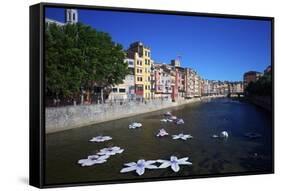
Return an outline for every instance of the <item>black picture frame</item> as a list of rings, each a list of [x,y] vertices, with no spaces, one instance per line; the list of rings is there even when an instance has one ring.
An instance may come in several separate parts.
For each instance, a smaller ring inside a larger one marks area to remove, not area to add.
[[[87,5],[58,4],[52,3],[41,3],[30,6],[30,83],[30,100],[29,98],[30,106],[30,116],[29,147],[30,151],[29,156],[29,184],[39,188],[47,188],[73,186],[75,186],[109,184],[124,183],[141,182],[154,181],[173,180],[184,179],[205,178],[216,177],[239,176],[246,175],[269,174],[274,173],[274,17],[266,17],[243,15],[219,14],[176,11],[163,10],[143,9],[116,7],[110,7]],[[256,172],[232,173],[191,176],[165,177],[153,178],[147,178],[132,180],[117,180],[93,182],[69,183],[57,184],[51,185],[45,184],[45,128],[45,119],[44,86],[45,82],[44,63],[44,49],[45,13],[44,11],[45,7],[70,8],[97,10],[118,11],[127,12],[148,13],[159,14],[176,15],[193,16],[206,17],[238,19],[259,20],[271,21],[271,55],[272,77],[272,156],[272,171],[268,172]]]

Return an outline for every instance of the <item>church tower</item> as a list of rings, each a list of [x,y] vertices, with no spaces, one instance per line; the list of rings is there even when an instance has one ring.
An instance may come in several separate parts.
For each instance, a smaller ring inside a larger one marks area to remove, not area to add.
[[[66,9],[66,18],[65,16],[66,20],[66,23],[69,24],[76,24],[78,21],[78,11],[75,9]]]

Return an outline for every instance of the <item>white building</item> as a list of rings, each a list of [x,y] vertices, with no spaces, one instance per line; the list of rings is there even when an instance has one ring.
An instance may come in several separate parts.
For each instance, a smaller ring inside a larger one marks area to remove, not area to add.
[[[117,85],[113,87],[111,92],[109,95],[108,100],[111,101],[123,101],[129,99],[133,99],[135,95],[135,84],[134,65],[134,59],[131,59],[127,58],[123,61],[126,62],[128,64],[129,74],[125,76],[125,79],[124,79],[122,84]]]
[[[45,20],[46,23],[49,24],[57,24],[59,26],[63,26],[67,24],[76,24],[78,21],[78,11],[75,9],[66,9],[65,12],[65,22],[62,22],[52,19],[46,17]]]

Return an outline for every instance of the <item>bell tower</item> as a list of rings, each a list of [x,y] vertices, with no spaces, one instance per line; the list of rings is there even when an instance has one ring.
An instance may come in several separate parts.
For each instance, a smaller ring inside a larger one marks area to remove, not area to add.
[[[78,21],[78,11],[75,9],[66,9],[66,18],[65,16],[66,20],[66,23],[69,24],[76,24]]]

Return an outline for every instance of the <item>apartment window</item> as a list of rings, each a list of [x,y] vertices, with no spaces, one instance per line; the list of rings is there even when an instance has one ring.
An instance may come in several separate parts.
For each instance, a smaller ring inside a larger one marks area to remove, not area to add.
[[[113,88],[112,90],[113,92],[117,92],[117,88]]]
[[[148,85],[148,90],[150,90],[150,85]]]
[[[148,65],[150,65],[150,60],[148,60]]]
[[[126,91],[126,89],[124,88],[119,88],[119,93],[125,93]]]
[[[150,81],[150,77],[148,77],[148,81]]]
[[[147,90],[147,85],[145,85],[145,90]]]

